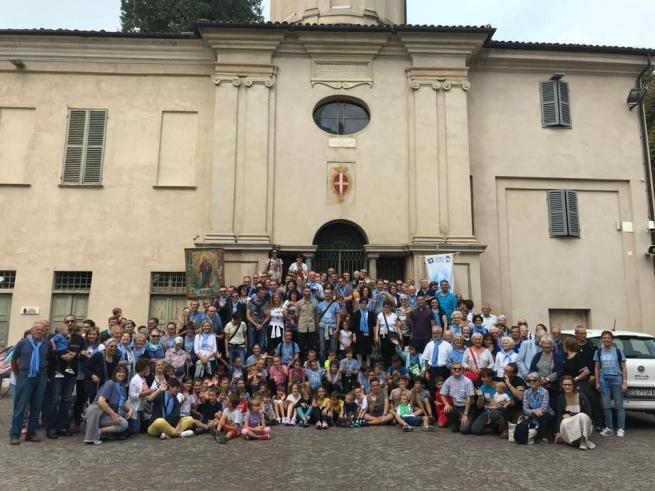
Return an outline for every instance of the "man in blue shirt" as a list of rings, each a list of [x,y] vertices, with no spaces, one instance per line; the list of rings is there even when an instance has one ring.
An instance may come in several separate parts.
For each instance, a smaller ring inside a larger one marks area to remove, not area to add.
[[[14,405],[10,433],[10,445],[19,445],[25,411],[29,408],[29,419],[25,441],[40,442],[41,440],[36,434],[40,415],[43,397],[46,390],[48,358],[50,351],[50,344],[45,337],[45,325],[39,321],[33,325],[30,335],[18,342],[14,350],[11,362],[11,369],[16,377]]]
[[[319,358],[322,364],[325,360],[326,348],[326,343],[329,347],[327,349],[336,350],[337,340],[337,333],[339,325],[339,316],[343,308],[333,295],[332,286],[328,284],[325,288],[325,300],[318,304],[317,317],[319,344]]]
[[[300,350],[298,344],[292,341],[292,334],[289,330],[284,333],[284,341],[277,346],[276,350],[276,354],[281,357],[281,362],[285,365],[289,365],[297,358],[299,358],[299,354]]]
[[[450,324],[452,320],[452,315],[453,311],[457,308],[458,303],[456,297],[450,290],[449,282],[446,280],[442,280],[440,283],[441,290],[436,296],[442,309],[446,315],[448,323]]]

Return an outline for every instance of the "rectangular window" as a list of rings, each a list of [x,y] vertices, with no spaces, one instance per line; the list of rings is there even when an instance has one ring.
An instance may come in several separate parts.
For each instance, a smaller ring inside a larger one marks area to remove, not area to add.
[[[64,167],[62,177],[62,184],[102,184],[102,173],[107,114],[107,110],[83,109],[70,109],[68,117],[68,128],[67,132]]]
[[[89,293],[91,288],[92,276],[92,272],[55,272],[54,277],[53,291],[51,309],[51,322],[53,330],[68,315],[74,315],[79,322],[87,317]]]
[[[175,322],[177,326],[181,323],[182,311],[187,305],[186,288],[186,272],[153,272],[151,275],[149,317],[156,317],[159,321],[159,325],[163,328],[169,322]]]
[[[53,292],[67,292],[74,291],[89,292],[91,288],[92,272],[55,272]]]
[[[572,190],[562,189],[564,190],[551,190],[547,191],[550,234],[551,237],[580,237],[580,228],[578,204],[577,192]]]
[[[16,271],[0,270],[0,289],[6,290],[15,289]]]
[[[542,116],[542,127],[562,127],[571,128],[572,126],[570,103],[570,95],[568,83],[561,80],[552,80],[545,82],[540,82],[540,89]]]

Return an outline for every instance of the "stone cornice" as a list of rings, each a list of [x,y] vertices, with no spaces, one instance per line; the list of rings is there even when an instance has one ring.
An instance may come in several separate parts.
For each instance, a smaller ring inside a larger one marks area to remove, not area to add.
[[[439,66],[449,68],[463,68],[467,66],[470,59],[482,46],[487,38],[486,34],[440,33],[428,33],[400,32],[398,36],[406,49],[415,66]]]
[[[272,56],[279,46],[286,33],[279,31],[266,31],[247,29],[224,29],[208,27],[202,27],[199,31],[205,44],[214,52],[218,62],[229,62],[238,59],[248,63],[271,64]]]
[[[119,63],[200,64],[212,63],[214,59],[212,52],[205,47],[200,40],[127,39],[36,36],[1,36],[0,41],[0,59],[20,59],[29,67],[29,62],[60,62],[81,63],[106,62]]]
[[[561,72],[583,74],[629,75],[636,77],[641,71],[646,63],[644,58],[619,54],[555,51],[484,48],[471,60],[470,69],[477,71],[528,72]]]
[[[314,56],[318,55],[324,58],[331,55],[340,57],[347,56],[355,56],[359,55],[371,59],[376,56],[382,47],[387,44],[390,34],[388,33],[348,33],[346,36],[342,33],[320,32],[313,32],[305,31],[296,33],[298,41],[305,49],[310,56]]]

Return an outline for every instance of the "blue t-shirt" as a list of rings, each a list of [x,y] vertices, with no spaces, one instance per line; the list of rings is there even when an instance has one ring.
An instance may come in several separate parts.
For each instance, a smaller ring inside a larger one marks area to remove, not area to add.
[[[446,315],[449,323],[451,322],[452,313],[457,307],[457,301],[456,296],[452,293],[447,293],[444,297],[440,291],[439,293],[436,294],[435,298],[437,298],[442,309]]]
[[[122,387],[111,380],[106,381],[99,390],[93,402],[95,404],[97,404],[100,396],[105,397],[107,403],[111,409],[117,412],[120,407],[120,402],[121,397],[125,398],[124,390]]]
[[[340,363],[340,367],[344,368],[343,369],[343,373],[346,374],[354,370],[359,370],[359,365],[357,360],[353,358],[349,362],[347,358],[344,358]]]
[[[398,372],[402,377],[402,375],[406,375],[410,372],[409,371],[405,366],[401,365],[400,367],[396,369],[392,366],[387,369],[387,374],[391,375],[394,371],[398,371]]]
[[[600,361],[600,376],[607,378],[623,378],[623,373],[618,360],[618,354],[616,348],[613,347],[608,350],[604,348],[595,352],[593,360],[595,361]],[[626,359],[622,351],[621,354],[621,361],[625,362]],[[600,353],[600,359],[598,358]]]
[[[314,390],[320,386],[322,379],[325,374],[325,369],[320,368],[316,371],[309,369],[306,370],[307,379],[311,390]]]
[[[299,353],[299,348],[297,344],[293,342],[288,344],[283,342],[278,345],[276,351],[276,355],[280,356],[282,364],[288,365],[294,358],[295,354]]]
[[[55,345],[56,351],[60,351],[67,350],[68,348],[68,342],[67,337],[62,334],[58,333],[52,338],[52,340]]]
[[[318,315],[320,319],[320,324],[335,325],[337,316],[341,311],[339,304],[335,300],[335,302],[325,300],[318,304]]]

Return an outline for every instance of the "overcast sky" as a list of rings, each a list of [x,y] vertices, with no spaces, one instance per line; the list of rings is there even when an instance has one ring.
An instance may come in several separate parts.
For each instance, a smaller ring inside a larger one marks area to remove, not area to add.
[[[465,25],[481,25],[490,24],[497,29],[495,40],[507,40],[575,43],[655,48],[655,0],[449,0],[408,0],[408,23],[413,24]],[[0,28],[54,28],[96,30],[120,30],[120,0],[0,0]],[[269,0],[264,0],[267,21]]]

